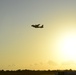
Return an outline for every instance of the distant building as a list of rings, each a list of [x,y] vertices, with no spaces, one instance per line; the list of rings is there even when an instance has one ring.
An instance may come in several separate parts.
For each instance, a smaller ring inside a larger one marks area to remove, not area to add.
[[[56,75],[76,75],[76,71],[60,71],[55,74]]]

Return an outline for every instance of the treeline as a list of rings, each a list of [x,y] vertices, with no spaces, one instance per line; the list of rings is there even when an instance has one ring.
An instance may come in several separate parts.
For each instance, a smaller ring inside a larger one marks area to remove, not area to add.
[[[49,74],[53,72],[54,71],[47,70],[49,71],[44,70],[40,71],[42,70],[22,70],[18,69],[20,70],[14,70],[8,71],[10,70],[3,71],[5,70],[0,70],[0,75],[38,75]]]
[[[26,70],[28,69],[23,70],[19,69],[20,70],[0,70],[0,75],[53,75],[51,74],[56,75],[67,75],[66,72],[75,72],[76,74],[76,70],[70,70],[72,69],[68,70]]]

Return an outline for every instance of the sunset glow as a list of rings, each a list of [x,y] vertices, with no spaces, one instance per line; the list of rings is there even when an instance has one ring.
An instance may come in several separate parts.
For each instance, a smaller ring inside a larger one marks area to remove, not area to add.
[[[0,69],[8,70],[25,69],[46,70],[51,69],[49,70],[62,69],[76,69],[76,31],[76,0],[0,0]],[[44,26],[41,28],[31,27],[31,25],[37,25],[35,24],[40,24],[40,26]],[[69,66],[70,65],[72,66]]]
[[[70,61],[68,60],[73,60],[73,62],[76,58],[76,36],[75,32],[70,33],[70,34],[66,32],[65,35],[64,33],[62,37],[61,37],[59,45],[60,53],[62,55],[63,59],[67,61],[67,60]]]

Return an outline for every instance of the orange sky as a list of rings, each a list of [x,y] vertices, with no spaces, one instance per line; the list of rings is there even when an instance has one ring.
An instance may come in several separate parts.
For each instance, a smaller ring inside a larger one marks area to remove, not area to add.
[[[1,0],[0,3],[0,24],[0,35],[1,33],[0,40],[0,69],[14,69],[52,69],[76,69],[76,53],[76,31],[76,0],[33,0],[29,1],[23,0]],[[33,24],[39,24],[37,23],[44,24],[44,28],[42,29],[36,29],[30,26]]]

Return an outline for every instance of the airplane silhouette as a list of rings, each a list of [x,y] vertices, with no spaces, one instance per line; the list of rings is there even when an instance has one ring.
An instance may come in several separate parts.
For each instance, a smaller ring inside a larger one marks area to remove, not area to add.
[[[35,24],[37,25],[31,25],[32,27],[37,28],[43,28],[43,24],[41,27],[40,24]]]

